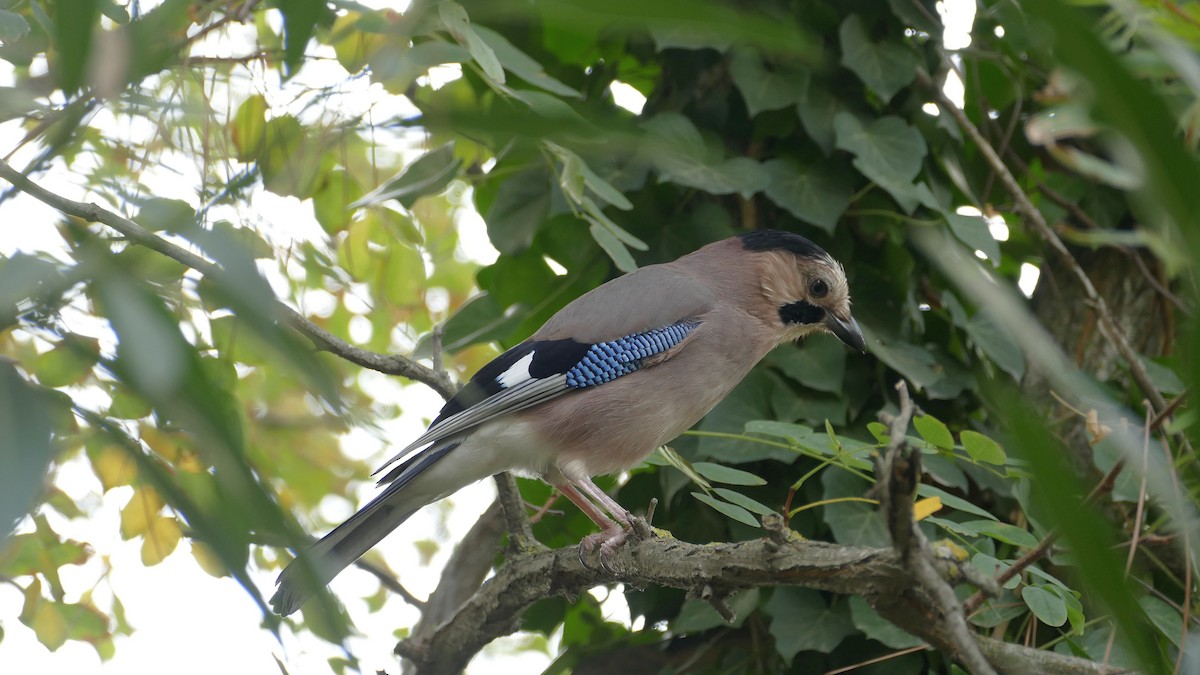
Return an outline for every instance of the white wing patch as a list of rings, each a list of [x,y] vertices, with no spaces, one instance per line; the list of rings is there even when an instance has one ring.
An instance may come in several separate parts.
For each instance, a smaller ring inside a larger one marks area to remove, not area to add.
[[[514,363],[505,371],[496,377],[496,382],[502,387],[506,389],[531,379],[529,368],[534,358],[534,351],[530,352]]]

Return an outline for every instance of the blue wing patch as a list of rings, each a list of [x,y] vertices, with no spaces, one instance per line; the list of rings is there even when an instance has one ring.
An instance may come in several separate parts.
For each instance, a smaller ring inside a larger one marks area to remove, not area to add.
[[[685,320],[667,326],[592,345],[580,361],[565,372],[567,386],[580,389],[603,384],[638,370],[643,364],[644,359],[663,352],[680,343],[700,324],[695,321]]]
[[[700,325],[699,321],[687,319],[666,326],[595,344],[581,343],[571,339],[532,341],[515,346],[481,369],[444,407],[425,433],[396,454],[377,470],[377,474],[418,448],[467,432],[493,418],[527,409],[571,391],[604,384],[642,368],[648,358],[661,354],[679,344]],[[403,476],[408,469],[406,465],[384,478]]]

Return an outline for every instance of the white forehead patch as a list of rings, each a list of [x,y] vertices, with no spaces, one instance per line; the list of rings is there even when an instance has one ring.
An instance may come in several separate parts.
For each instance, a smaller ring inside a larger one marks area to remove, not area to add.
[[[535,354],[531,351],[512,365],[502,373],[496,377],[496,382],[504,388],[509,388],[527,380],[532,379],[529,370]]]

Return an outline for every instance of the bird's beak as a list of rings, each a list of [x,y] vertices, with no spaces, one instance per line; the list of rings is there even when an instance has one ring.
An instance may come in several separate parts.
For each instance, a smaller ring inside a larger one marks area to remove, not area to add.
[[[866,354],[866,343],[858,323],[851,315],[846,321],[826,312],[825,326],[841,341],[853,349],[861,353]]]

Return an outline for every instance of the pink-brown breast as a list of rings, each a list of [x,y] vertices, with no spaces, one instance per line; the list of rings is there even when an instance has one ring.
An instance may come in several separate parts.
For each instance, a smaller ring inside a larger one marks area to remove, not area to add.
[[[555,450],[557,470],[569,479],[623,471],[642,461],[655,448],[670,441],[695,424],[722,400],[775,344],[771,331],[764,331],[758,319],[738,308],[727,305],[699,318],[703,321],[677,354],[667,360],[599,386],[566,394],[518,416],[532,423],[536,434]]]

